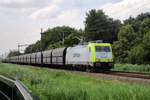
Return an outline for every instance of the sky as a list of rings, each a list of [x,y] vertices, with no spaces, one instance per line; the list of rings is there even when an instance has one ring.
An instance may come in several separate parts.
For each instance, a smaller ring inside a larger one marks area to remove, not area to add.
[[[118,19],[122,21],[126,19],[131,16],[134,17],[141,13],[148,12],[150,12],[150,0],[0,0],[0,55],[10,51],[10,50],[14,50],[17,49],[17,45],[20,44],[30,44],[34,43],[38,40],[40,39],[40,31],[42,27],[45,31],[48,28],[53,28],[51,27],[66,25],[79,29],[81,28],[84,29],[84,22],[86,15],[87,12],[91,9],[103,9],[104,12],[111,17],[115,19]]]

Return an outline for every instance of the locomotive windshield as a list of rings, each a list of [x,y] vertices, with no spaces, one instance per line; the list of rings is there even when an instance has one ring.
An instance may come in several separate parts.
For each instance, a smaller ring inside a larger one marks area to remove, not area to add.
[[[97,46],[95,47],[96,51],[97,52],[110,52],[110,47],[108,46]]]
[[[96,52],[96,58],[99,59],[111,59],[112,57],[111,50],[109,46],[95,46]]]

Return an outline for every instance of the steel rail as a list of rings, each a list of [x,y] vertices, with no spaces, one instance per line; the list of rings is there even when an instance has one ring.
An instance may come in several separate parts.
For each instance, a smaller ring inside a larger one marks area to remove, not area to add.
[[[106,71],[108,72],[104,72],[104,74],[113,75],[125,77],[139,78],[144,79],[150,79],[150,74],[137,72],[133,72],[119,71]]]
[[[138,74],[145,75],[150,75],[150,73],[147,73],[145,72],[146,73],[142,72],[130,71],[121,71],[117,70],[119,71],[115,70],[111,70],[111,72],[115,72],[128,73]]]

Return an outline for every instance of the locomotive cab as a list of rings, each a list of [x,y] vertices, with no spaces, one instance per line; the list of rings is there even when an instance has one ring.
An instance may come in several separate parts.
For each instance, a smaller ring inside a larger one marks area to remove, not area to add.
[[[91,59],[93,66],[98,68],[99,69],[109,69],[113,67],[113,56],[112,51],[111,44],[107,43],[89,43],[88,46]]]

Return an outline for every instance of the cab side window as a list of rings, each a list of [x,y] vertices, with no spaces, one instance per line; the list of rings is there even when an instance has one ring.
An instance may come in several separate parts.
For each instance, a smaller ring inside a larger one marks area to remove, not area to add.
[[[91,48],[89,48],[89,52],[91,52]]]

